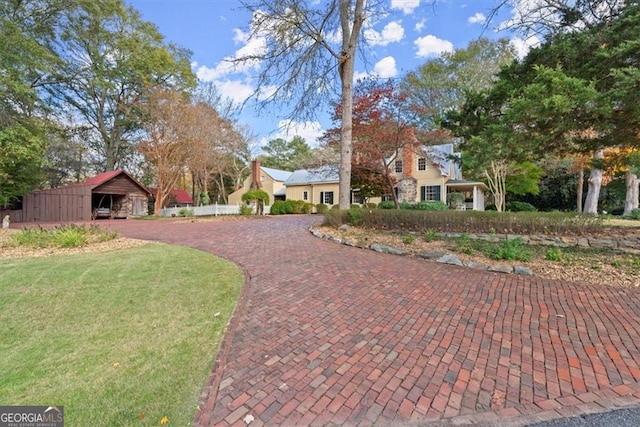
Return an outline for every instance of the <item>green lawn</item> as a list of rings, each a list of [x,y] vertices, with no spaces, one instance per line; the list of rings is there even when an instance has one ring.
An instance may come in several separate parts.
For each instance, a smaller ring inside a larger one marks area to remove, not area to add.
[[[19,259],[0,259],[0,402],[5,405],[63,405],[68,426],[102,425],[106,426],[157,425],[167,416],[169,425],[191,425],[200,394],[208,376],[243,283],[243,275],[240,269],[231,263],[193,249],[150,243],[140,247],[101,253]]]

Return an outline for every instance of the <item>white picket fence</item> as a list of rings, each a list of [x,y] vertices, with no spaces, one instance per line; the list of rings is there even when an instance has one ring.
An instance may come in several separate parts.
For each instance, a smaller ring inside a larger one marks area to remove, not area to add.
[[[211,205],[191,207],[177,207],[162,209],[160,213],[161,216],[172,217],[179,217],[181,212],[188,210],[193,212],[193,216],[207,216],[230,215],[237,215],[240,211],[240,205],[228,205],[215,204]],[[269,214],[270,210],[270,205],[264,207],[264,215]]]

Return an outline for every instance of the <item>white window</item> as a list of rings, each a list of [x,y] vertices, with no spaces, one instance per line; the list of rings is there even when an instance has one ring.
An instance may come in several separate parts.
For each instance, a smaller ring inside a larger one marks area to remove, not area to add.
[[[401,160],[396,160],[395,163],[395,172],[398,173],[402,173],[403,171],[403,161]]]
[[[333,195],[333,191],[328,191],[324,192],[320,192],[320,202],[328,205],[333,205],[334,201]]]
[[[426,171],[427,167],[426,158],[418,158],[418,171]]]

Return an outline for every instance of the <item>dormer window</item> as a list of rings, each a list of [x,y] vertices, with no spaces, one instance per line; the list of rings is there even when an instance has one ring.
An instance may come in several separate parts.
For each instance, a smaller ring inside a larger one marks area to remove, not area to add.
[[[403,171],[403,161],[401,160],[396,160],[395,163],[395,172],[398,173],[402,173]]]
[[[426,171],[427,167],[426,158],[418,158],[418,171]]]

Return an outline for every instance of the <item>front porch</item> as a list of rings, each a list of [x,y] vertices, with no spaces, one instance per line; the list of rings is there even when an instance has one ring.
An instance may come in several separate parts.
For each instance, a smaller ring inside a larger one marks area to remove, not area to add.
[[[451,193],[461,193],[465,195],[465,203],[458,209],[463,210],[470,210],[485,211],[485,197],[484,192],[488,190],[487,186],[484,183],[480,182],[461,180],[452,180],[447,181],[445,184],[447,195]]]

